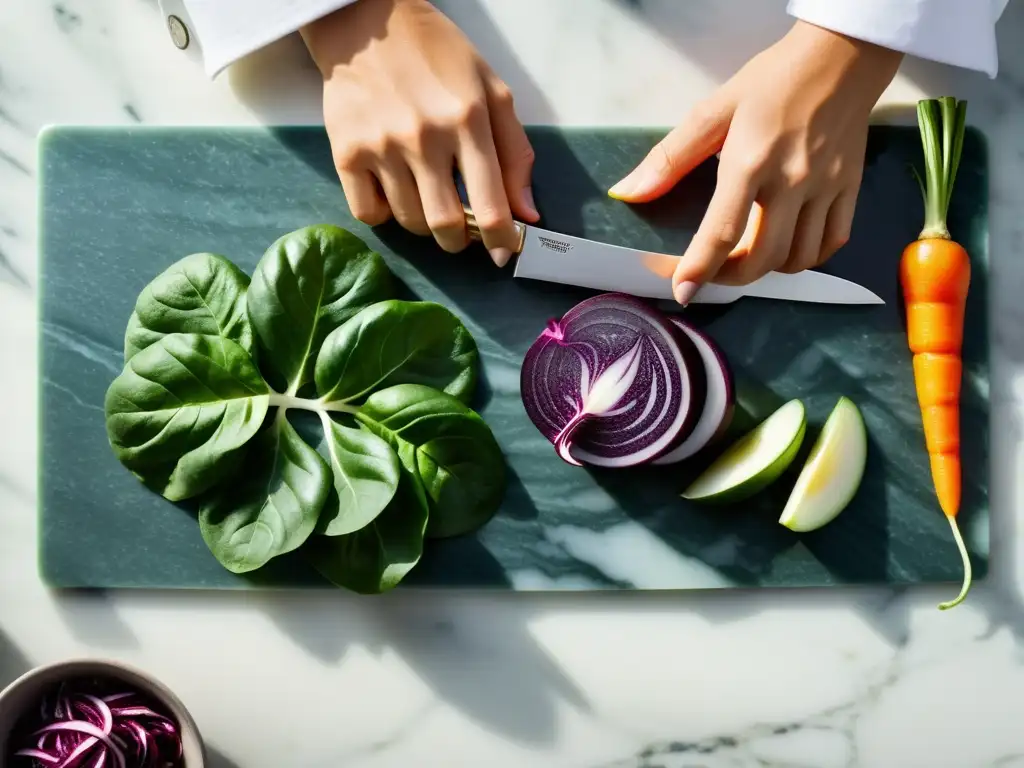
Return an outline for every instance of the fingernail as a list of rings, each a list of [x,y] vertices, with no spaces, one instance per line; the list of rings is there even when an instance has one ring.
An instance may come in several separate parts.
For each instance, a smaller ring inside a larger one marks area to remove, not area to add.
[[[690,281],[683,281],[674,287],[674,296],[677,302],[685,307],[693,298],[699,288],[697,283]]]
[[[510,249],[502,247],[498,247],[490,250],[491,258],[498,267],[504,267],[508,262],[511,259],[512,253]]]
[[[612,186],[607,193],[610,198],[621,200],[631,194],[636,186],[636,182],[632,175],[629,175]]]
[[[535,216],[539,216],[539,212],[537,210],[531,187],[527,187],[523,189],[522,196],[525,207],[529,209]]]

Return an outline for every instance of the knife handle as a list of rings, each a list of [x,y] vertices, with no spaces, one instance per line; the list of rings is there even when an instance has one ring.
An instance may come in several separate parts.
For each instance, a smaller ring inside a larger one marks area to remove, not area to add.
[[[466,225],[469,238],[473,241],[482,242],[482,234],[476,219],[475,215],[469,207],[464,205],[463,208],[466,220]],[[518,241],[518,246],[512,251],[516,255],[520,254],[525,244],[526,229],[526,225],[513,219],[513,224],[516,230]]]

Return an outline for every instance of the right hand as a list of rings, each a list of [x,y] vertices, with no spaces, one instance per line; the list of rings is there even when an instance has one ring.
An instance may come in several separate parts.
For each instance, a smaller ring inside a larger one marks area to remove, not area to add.
[[[375,227],[393,216],[404,228],[421,235],[432,235],[444,250],[457,253],[469,244],[463,208],[452,173],[458,166],[485,245],[498,267],[508,262],[518,242],[512,216],[531,222],[539,219],[530,190],[534,152],[514,110],[511,94],[459,29],[427,0],[359,0],[305,27],[301,34],[324,79],[324,116],[336,168],[351,211],[360,221]]]

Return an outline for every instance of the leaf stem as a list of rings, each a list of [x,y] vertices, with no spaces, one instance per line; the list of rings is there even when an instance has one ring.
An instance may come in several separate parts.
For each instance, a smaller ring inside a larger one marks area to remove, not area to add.
[[[965,130],[967,101],[959,101],[953,97],[941,97],[937,99],[926,99],[918,101],[917,112],[925,164],[925,181],[922,187],[925,213],[924,226],[917,239],[950,239],[947,223],[947,218],[953,187],[961,156]]]
[[[965,598],[971,586],[972,580],[972,568],[970,558],[955,518],[952,516],[947,516],[952,529],[953,535],[962,559],[964,571],[963,580],[961,590],[957,597],[952,600],[939,604],[938,608],[941,610],[947,610],[960,604]]]
[[[316,412],[323,414],[329,412],[340,412],[354,414],[359,410],[355,407],[344,403],[327,401],[320,399],[302,398],[287,394],[282,394],[274,392],[269,397],[269,406],[285,409],[296,409]]]

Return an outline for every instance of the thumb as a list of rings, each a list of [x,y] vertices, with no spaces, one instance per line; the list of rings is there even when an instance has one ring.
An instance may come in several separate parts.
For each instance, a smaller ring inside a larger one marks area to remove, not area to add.
[[[722,99],[708,104],[699,105],[692,110],[680,125],[667,134],[632,172],[613,186],[608,192],[609,196],[627,202],[646,202],[662,196],[692,170],[721,149],[727,133],[732,113],[732,107]]]

